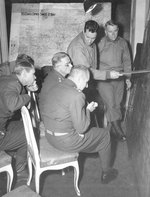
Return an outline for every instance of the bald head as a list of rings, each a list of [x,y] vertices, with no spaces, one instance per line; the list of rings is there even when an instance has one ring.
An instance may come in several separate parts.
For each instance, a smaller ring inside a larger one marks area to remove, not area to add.
[[[81,92],[84,88],[88,87],[88,83],[90,76],[89,69],[86,67],[82,65],[77,65],[73,67],[68,77],[71,80],[76,84],[78,90],[79,89]]]

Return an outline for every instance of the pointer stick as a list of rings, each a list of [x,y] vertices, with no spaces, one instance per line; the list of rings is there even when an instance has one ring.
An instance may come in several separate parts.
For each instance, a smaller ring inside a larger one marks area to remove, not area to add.
[[[137,74],[150,73],[150,70],[136,70],[138,71],[125,72],[120,72],[121,75],[126,75]]]

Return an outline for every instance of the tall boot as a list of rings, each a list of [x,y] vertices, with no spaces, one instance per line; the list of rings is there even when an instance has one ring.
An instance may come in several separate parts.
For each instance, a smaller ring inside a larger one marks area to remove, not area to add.
[[[112,126],[115,131],[117,138],[121,141],[126,141],[126,136],[123,131],[121,127],[121,123],[120,120],[117,120],[112,122]]]

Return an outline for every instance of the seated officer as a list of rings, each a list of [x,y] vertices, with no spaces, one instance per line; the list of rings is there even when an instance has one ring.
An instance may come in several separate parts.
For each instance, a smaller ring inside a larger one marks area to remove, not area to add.
[[[50,90],[50,89],[58,83],[64,80],[65,76],[69,74],[73,65],[72,66],[70,58],[68,54],[64,52],[59,52],[55,54],[54,55],[52,59],[52,67],[48,73],[48,74],[45,79],[42,85],[42,87],[41,91],[39,95],[39,105],[43,105],[45,102],[45,96]]]
[[[23,122],[19,120],[18,119],[16,115],[16,114],[20,114],[20,110],[23,105],[27,105],[28,104],[30,100],[30,96],[25,92],[24,85],[28,90],[32,91],[36,91],[37,87],[34,74],[35,72],[34,66],[28,61],[24,60],[20,61],[16,61],[16,63],[14,69],[13,74],[6,76],[5,75],[0,77],[0,132],[0,151],[4,150],[5,151],[12,151],[16,152],[16,156],[15,169],[17,173],[17,175],[21,174],[25,168],[27,161],[27,151],[26,140],[24,131]]]
[[[80,152],[91,153],[98,152],[100,157],[102,168],[102,174],[101,179],[102,183],[108,183],[117,177],[118,171],[110,167],[110,163],[111,149],[110,139],[109,128],[103,129],[104,128],[91,127],[90,122],[90,112],[94,111],[98,103],[92,102],[87,104],[85,100],[85,96],[82,91],[86,87],[88,87],[89,76],[90,76],[88,68],[84,66],[74,66],[71,71],[67,79],[64,79],[61,83],[57,83],[51,90],[44,95],[44,104],[40,107],[41,116],[45,126],[46,130],[46,135],[48,142],[58,149],[63,151],[70,152]]]

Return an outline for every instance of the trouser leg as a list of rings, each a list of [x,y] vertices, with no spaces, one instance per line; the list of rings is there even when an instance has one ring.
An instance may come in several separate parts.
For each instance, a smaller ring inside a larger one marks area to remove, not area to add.
[[[98,89],[99,93],[101,96],[105,105],[106,112],[105,112],[108,122],[110,122],[121,119],[122,118],[121,107],[120,109],[120,104],[122,100],[124,89],[124,82],[122,81],[113,81],[109,82],[99,82],[98,85]]]
[[[106,184],[110,182],[116,178],[118,174],[118,170],[115,169],[111,167],[111,143],[109,143],[107,147],[106,147],[100,151],[99,152],[100,162],[101,160],[102,169],[101,182],[104,184]]]
[[[109,144],[99,151],[98,151],[101,164],[102,168],[101,181],[102,184],[107,184],[115,179],[118,175],[118,170],[113,168],[112,169],[111,162],[111,143],[109,143]]]
[[[115,120],[117,121],[113,121],[112,124],[112,130],[114,130],[115,134],[121,141],[125,141],[126,139],[126,137],[121,127],[121,123],[120,120]]]
[[[106,171],[110,169],[111,159],[111,144],[110,142],[107,146],[97,153],[99,153],[99,155],[102,168],[102,171]]]
[[[16,155],[16,161],[15,163],[16,171],[20,171],[19,170],[22,166],[23,165],[27,162],[27,148],[25,135],[24,131],[23,122],[21,121],[13,121],[15,122],[11,122],[8,126],[6,135],[2,141],[0,145],[0,150],[9,151],[15,151]]]

